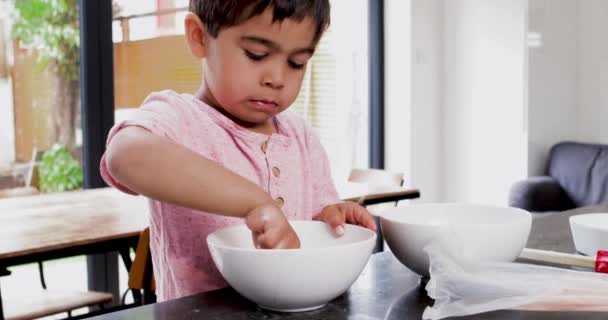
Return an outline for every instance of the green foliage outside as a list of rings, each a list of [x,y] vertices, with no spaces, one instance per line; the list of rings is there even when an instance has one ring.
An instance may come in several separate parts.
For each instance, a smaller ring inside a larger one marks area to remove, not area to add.
[[[73,158],[68,150],[65,146],[56,144],[49,150],[44,153],[39,166],[40,188],[41,192],[60,192],[82,188],[83,176],[83,172],[79,163]]]
[[[78,80],[79,72],[79,51],[80,39],[78,21],[79,17],[77,0],[16,0],[14,6],[13,27],[12,25],[13,36],[19,38],[23,44],[38,51],[43,66],[52,61],[56,67],[59,76],[66,80]]]

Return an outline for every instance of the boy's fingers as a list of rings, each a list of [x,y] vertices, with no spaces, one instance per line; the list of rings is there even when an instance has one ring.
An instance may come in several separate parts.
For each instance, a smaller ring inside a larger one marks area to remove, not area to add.
[[[256,248],[267,249],[292,249],[300,247],[300,242],[298,237],[294,232],[286,233],[282,233],[276,229],[272,229],[267,231],[267,232],[258,236],[254,243],[256,243]]]
[[[280,249],[295,249],[300,248],[300,242],[298,238],[295,234],[294,234],[283,238],[277,245],[275,248]]]
[[[252,235],[252,239],[254,246],[254,247],[259,249],[260,247],[258,239],[258,237],[261,235],[257,232],[252,231],[251,233]]]
[[[355,213],[356,219],[358,224],[374,231],[377,231],[377,228],[375,220],[373,216],[366,209],[362,207],[359,207],[355,209]]]
[[[355,218],[355,215],[356,213],[354,208],[358,207],[349,203],[344,204],[345,218],[346,223],[357,224],[357,222]]]
[[[367,214],[363,225],[367,228],[368,228],[374,231],[377,231],[377,228],[376,221],[372,215]]]
[[[330,207],[325,215],[325,221],[331,228],[337,236],[342,236],[344,233],[345,215],[336,207]]]
[[[247,217],[246,222],[247,227],[251,230],[255,238],[256,234],[260,235],[264,230],[264,222],[260,219],[259,218]]]
[[[278,244],[280,239],[279,238],[274,232],[270,231],[267,232],[263,234],[262,234],[257,238],[257,242],[258,248],[265,249],[274,249],[277,245]]]
[[[269,218],[269,213],[264,211],[273,209],[271,208],[260,207],[255,209],[250,213],[246,216],[245,221],[246,225],[252,232],[256,232],[260,234],[264,232],[266,223]]]

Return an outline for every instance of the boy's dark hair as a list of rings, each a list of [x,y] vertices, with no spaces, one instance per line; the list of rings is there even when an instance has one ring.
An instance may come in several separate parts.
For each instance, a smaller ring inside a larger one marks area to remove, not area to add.
[[[267,8],[271,7],[273,11],[273,22],[277,21],[280,22],[288,18],[298,21],[302,21],[306,17],[312,17],[316,24],[314,40],[315,44],[320,39],[323,33],[329,25],[330,21],[330,9],[329,0],[190,0],[189,6],[189,10],[197,15],[205,25],[209,34],[215,38],[223,28],[234,26],[264,12]]]

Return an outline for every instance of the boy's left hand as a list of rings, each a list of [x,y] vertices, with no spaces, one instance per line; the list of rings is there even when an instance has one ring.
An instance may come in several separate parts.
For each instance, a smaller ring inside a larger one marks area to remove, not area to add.
[[[365,227],[374,231],[376,231],[377,227],[374,219],[367,209],[354,202],[348,201],[327,206],[317,215],[312,219],[327,222],[338,237],[344,235],[344,224],[346,223],[358,225]]]

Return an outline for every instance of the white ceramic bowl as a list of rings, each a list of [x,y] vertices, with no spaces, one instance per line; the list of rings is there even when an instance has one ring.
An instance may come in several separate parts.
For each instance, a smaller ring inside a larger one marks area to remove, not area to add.
[[[222,275],[231,286],[242,295],[266,309],[288,312],[306,311],[322,307],[328,302],[345,292],[359,276],[368,261],[376,241],[376,234],[371,230],[352,225],[346,225],[343,237],[335,237],[326,223],[314,221],[290,221],[292,226],[300,238],[301,249],[280,249],[274,250],[254,249],[251,233],[245,225],[222,229],[210,234],[207,239],[212,257]]]
[[[576,250],[581,253],[590,256],[596,256],[598,250],[608,250],[608,213],[592,213],[588,214],[578,215],[570,217],[570,226]]]
[[[429,259],[423,248],[432,241],[436,241],[445,247],[454,255],[477,260],[502,262],[513,261],[519,256],[527,241],[530,232],[532,219],[530,213],[522,209],[469,204],[445,203],[447,204],[422,204],[392,208],[385,211],[380,215],[383,236],[391,250],[401,263],[413,271],[423,276],[429,276]]]

